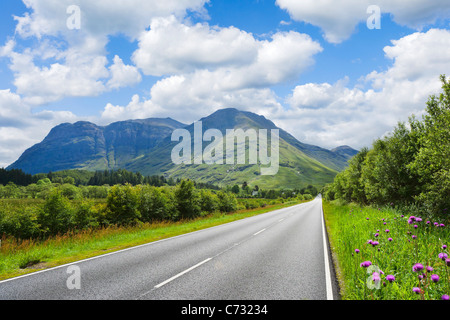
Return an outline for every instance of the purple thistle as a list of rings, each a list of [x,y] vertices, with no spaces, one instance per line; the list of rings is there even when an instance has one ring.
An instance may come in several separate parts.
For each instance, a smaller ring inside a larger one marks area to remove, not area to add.
[[[392,275],[387,275],[386,278],[387,281],[391,282],[395,281],[395,277]]]
[[[444,295],[440,298],[443,300],[450,300],[450,299],[449,295]]]
[[[422,270],[424,269],[422,268],[424,268],[422,264],[418,263],[416,263],[413,267],[413,269],[411,269],[415,272],[418,272]]]
[[[420,288],[416,287],[415,286],[412,290],[414,293],[419,294],[421,292]]]
[[[445,253],[439,253],[438,257],[440,258],[438,259],[444,260],[448,258],[448,255]]]
[[[365,261],[361,263],[360,266],[366,268],[370,266],[371,265],[373,264],[369,261]]]
[[[439,280],[439,276],[435,274],[431,275],[431,278],[433,282],[437,283]]]

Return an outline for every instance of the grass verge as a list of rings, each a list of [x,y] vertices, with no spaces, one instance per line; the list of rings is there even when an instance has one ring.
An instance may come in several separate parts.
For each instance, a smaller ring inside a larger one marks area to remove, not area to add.
[[[406,212],[391,208],[360,207],[352,204],[346,205],[324,201],[324,212],[330,243],[341,291],[341,299],[346,300],[439,300],[448,297],[450,291],[450,261],[445,261],[449,255],[448,246],[450,242],[450,230],[444,218],[432,220],[425,217],[413,217]]]

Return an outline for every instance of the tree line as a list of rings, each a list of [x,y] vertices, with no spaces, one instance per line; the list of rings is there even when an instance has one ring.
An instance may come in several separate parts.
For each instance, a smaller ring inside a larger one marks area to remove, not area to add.
[[[197,189],[193,181],[183,180],[175,186],[164,186],[158,187],[147,185],[132,186],[131,184],[115,185],[109,188],[106,199],[101,201],[89,199],[70,200],[61,187],[52,188],[45,200],[39,201],[12,200],[3,202],[0,208],[0,235],[7,235],[22,239],[35,238],[44,238],[73,231],[111,226],[125,226],[158,221],[176,221],[195,218],[215,212],[228,213],[237,210],[237,200],[234,194],[207,189]]]
[[[391,205],[405,206],[422,213],[435,214],[446,214],[450,208],[450,83],[443,74],[441,78],[443,92],[429,97],[425,113],[419,121],[414,115],[409,118],[408,124],[400,122],[389,136],[375,140],[370,149],[365,147],[354,157],[350,160],[348,168],[337,175],[333,183],[326,186],[323,191],[325,198],[329,200],[337,199],[364,204]]]

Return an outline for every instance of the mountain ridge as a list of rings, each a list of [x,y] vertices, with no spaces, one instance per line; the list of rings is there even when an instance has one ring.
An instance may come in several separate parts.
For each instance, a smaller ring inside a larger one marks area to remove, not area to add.
[[[25,172],[34,174],[73,169],[93,171],[119,168],[148,175],[164,175],[176,178],[190,178],[202,182],[221,184],[228,184],[243,181],[268,187],[319,185],[332,181],[337,173],[345,168],[353,153],[358,152],[347,146],[341,146],[331,150],[302,143],[283,129],[279,128],[270,120],[261,115],[233,108],[219,109],[210,115],[200,119],[205,130],[213,128],[225,133],[226,129],[268,129],[280,129],[280,172],[274,177],[264,177],[258,174],[259,165],[175,165],[170,158],[171,151],[178,142],[171,141],[172,132],[176,129],[185,129],[193,135],[194,124],[187,125],[170,118],[157,118],[126,120],[112,123],[106,126],[99,126],[91,122],[81,121],[72,124],[63,123],[53,128],[43,141],[26,150],[17,161],[10,165],[7,169],[21,169]]]

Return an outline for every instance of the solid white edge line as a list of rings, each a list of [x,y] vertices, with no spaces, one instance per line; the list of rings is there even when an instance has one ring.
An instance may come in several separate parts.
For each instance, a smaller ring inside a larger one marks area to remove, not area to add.
[[[206,263],[212,259],[213,258],[209,258],[205,260],[188,269],[178,274],[163,282],[155,286],[155,288],[159,288],[176,279],[185,274],[202,265]]]
[[[331,277],[330,269],[330,265],[328,255],[328,248],[326,235],[326,231],[324,219],[324,215],[322,199],[321,200],[321,208],[322,218],[323,240],[324,252],[325,272],[326,284],[327,300],[334,300],[333,293]]]

